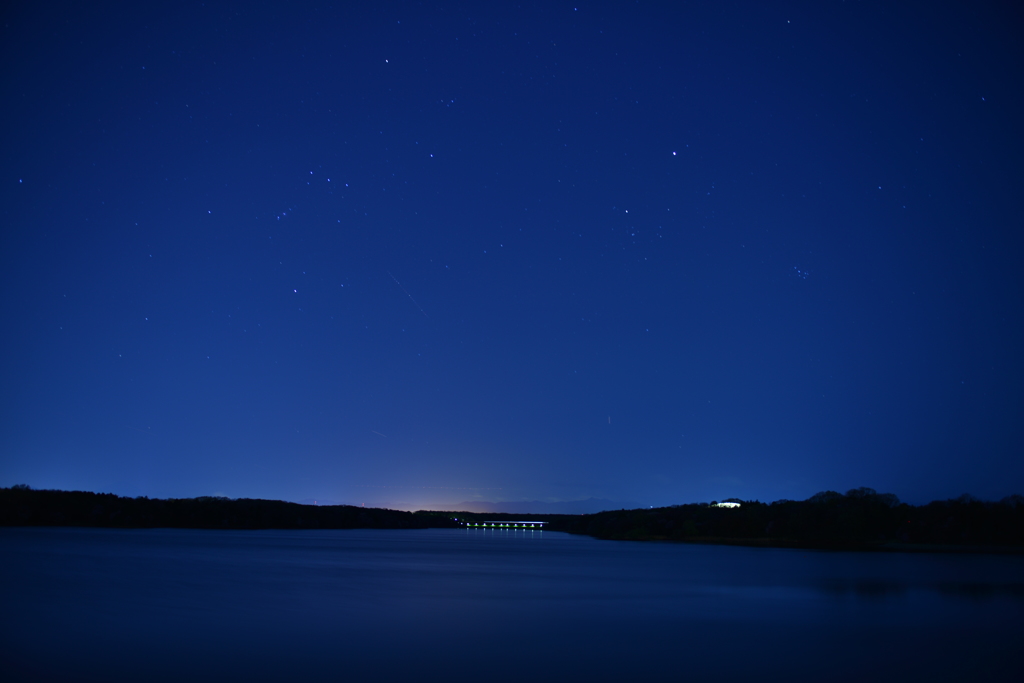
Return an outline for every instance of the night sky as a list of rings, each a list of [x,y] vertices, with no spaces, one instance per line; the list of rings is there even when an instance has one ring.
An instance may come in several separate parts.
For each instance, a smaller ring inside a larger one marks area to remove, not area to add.
[[[735,497],[768,501],[866,485],[916,503],[970,493],[987,500],[1023,491],[1024,257],[1022,14],[1013,4],[848,2],[794,3],[166,3],[8,3],[3,11],[2,53],[0,483],[156,497],[215,495],[415,507],[473,501],[570,501],[593,497],[652,506]]]

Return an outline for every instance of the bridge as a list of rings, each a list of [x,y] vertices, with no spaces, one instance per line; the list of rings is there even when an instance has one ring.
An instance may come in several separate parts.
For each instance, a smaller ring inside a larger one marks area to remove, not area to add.
[[[498,521],[468,522],[463,522],[466,528],[478,528],[509,529],[542,530],[547,521]]]

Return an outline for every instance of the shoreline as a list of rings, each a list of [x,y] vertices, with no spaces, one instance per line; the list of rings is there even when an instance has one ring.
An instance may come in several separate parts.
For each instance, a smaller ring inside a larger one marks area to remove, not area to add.
[[[1014,496],[993,504],[965,497],[918,506],[904,504],[891,494],[877,494],[869,489],[856,489],[845,495],[826,491],[805,501],[738,501],[732,506],[698,503],[657,508],[609,511],[583,515],[549,514],[474,513],[463,511],[403,511],[342,505],[312,506],[273,500],[204,497],[187,499],[132,498],[81,491],[35,490],[25,487],[0,488],[0,527],[164,528],[242,530],[273,529],[400,529],[461,528],[468,523],[489,521],[516,522],[544,522],[546,530],[589,536],[599,540],[665,542],[791,549],[881,552],[1024,555],[1024,497]]]

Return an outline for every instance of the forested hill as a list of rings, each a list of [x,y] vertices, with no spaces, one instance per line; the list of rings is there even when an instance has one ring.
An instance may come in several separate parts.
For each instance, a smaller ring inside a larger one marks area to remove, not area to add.
[[[409,529],[456,525],[446,518],[393,510],[342,505],[314,506],[272,500],[205,497],[182,499],[160,499],[120,497],[115,495],[75,491],[35,490],[21,486],[0,489],[0,526],[76,526],[142,528],[167,527],[221,529],[335,529],[368,528]]]
[[[844,494],[829,491],[820,493],[804,501],[783,500],[768,504],[755,501],[739,501],[740,507],[726,508],[708,504],[692,504],[650,509],[614,511],[554,520],[549,528],[608,539],[635,540],[666,540],[788,547],[920,550],[955,546],[965,549],[997,548],[1024,550],[1024,496],[1014,495],[995,503],[981,501],[968,496],[916,506],[900,503],[893,494],[879,494],[869,488],[859,488]]]

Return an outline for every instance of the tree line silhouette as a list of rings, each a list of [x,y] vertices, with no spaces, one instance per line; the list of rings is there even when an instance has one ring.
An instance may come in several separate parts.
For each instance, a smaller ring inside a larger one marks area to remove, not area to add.
[[[804,501],[781,500],[771,503],[730,499],[741,504],[734,508],[718,507],[714,504],[693,504],[651,509],[611,511],[563,520],[552,520],[550,528],[607,539],[666,540],[710,542],[787,547],[927,549],[934,546],[1014,547],[1024,550],[1024,496],[1014,495],[997,502],[984,502],[968,495],[918,506],[901,503],[894,494],[880,494],[869,488],[857,488],[843,494],[832,491],[821,492]]]
[[[269,529],[346,529],[359,528],[418,529],[441,525],[448,520],[437,520],[403,511],[342,505],[314,506],[273,500],[208,497],[181,499],[159,499],[122,497],[110,494],[77,491],[35,490],[23,485],[0,489],[0,526],[78,526],[134,528]]]
[[[618,540],[658,540],[783,547],[924,550],[946,548],[1024,550],[1024,496],[1014,495],[997,502],[980,501],[968,495],[918,506],[901,503],[896,496],[861,487],[844,493],[824,491],[804,501],[781,500],[770,503],[729,499],[740,507],[719,507],[715,502],[575,515],[538,515],[426,511],[412,512],[342,505],[314,506],[271,500],[204,497],[185,499],[155,499],[76,491],[35,490],[23,485],[0,489],[0,526],[80,526],[137,528],[168,527],[218,529],[342,529],[363,528],[396,529],[454,528],[467,521],[547,520],[546,529]]]

